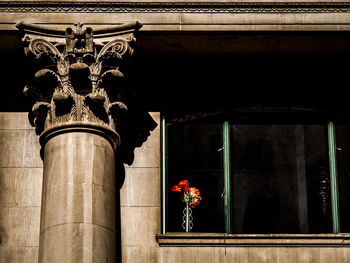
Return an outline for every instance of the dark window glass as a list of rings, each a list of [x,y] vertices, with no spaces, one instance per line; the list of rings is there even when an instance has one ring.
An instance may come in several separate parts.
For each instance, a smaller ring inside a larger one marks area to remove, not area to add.
[[[327,125],[231,125],[231,171],[232,233],[328,233],[332,232],[330,189],[329,184],[329,171],[327,133]]]
[[[340,232],[350,232],[350,125],[335,125],[336,129],[336,148],[337,164],[338,178],[339,200],[339,214]]]
[[[194,221],[192,232],[225,232],[224,215],[224,205],[222,195],[224,185],[222,139],[222,124],[180,124],[167,125],[167,142],[168,172],[168,183],[167,198],[168,202],[167,209],[167,231],[172,232],[183,232],[182,226],[182,216],[184,205],[180,198],[180,193],[170,191],[171,187],[180,181],[185,179],[189,181],[190,185],[199,189],[202,197],[202,202],[196,207],[192,209]]]

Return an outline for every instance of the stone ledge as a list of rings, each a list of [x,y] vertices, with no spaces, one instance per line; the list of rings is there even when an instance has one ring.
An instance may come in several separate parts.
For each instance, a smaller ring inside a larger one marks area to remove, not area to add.
[[[17,22],[22,20],[51,27],[53,29],[64,30],[67,26],[80,20],[87,26],[93,26],[94,30],[107,25],[120,25],[114,21],[128,22],[138,20],[144,25],[140,31],[315,31],[350,31],[350,2],[337,0],[329,1],[285,1],[276,1],[266,0],[262,2],[255,0],[245,0],[237,2],[225,0],[221,1],[181,1],[171,2],[167,0],[145,0],[140,2],[135,0],[110,2],[111,0],[101,2],[81,1],[36,1],[0,1],[0,30],[13,31]]]
[[[78,1],[73,2],[71,1],[4,1],[0,3],[0,12],[16,12],[25,13],[30,12],[34,13],[43,12],[55,12],[72,13],[76,12],[99,13],[138,13],[143,12],[160,13],[196,13],[200,12],[209,13],[289,13],[317,13],[350,12],[350,2],[328,2],[292,1],[276,2],[266,1],[262,2],[256,1],[241,1],[237,2],[219,1],[145,1],[138,2],[134,1],[102,2]]]
[[[157,234],[156,239],[160,247],[350,247],[350,234],[234,234],[212,233],[172,233],[170,234]]]

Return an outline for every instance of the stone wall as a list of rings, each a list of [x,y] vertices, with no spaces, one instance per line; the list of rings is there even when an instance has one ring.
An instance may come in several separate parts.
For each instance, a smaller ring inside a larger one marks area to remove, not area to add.
[[[0,113],[0,236],[1,240],[0,249],[0,262],[13,263],[36,263],[38,259],[41,196],[43,167],[42,161],[39,154],[40,146],[34,130],[30,125],[26,113]],[[155,234],[160,232],[160,126],[158,125],[142,148],[137,148],[135,152],[135,160],[133,165],[126,168],[126,178],[120,194],[121,203],[122,253],[125,262],[155,262],[158,245],[155,238]],[[159,114],[152,114],[153,118],[159,123]]]
[[[123,262],[138,263],[151,263],[158,262],[158,244],[154,235],[161,232],[161,219],[160,170],[160,135],[159,114],[152,114],[152,117],[156,120],[158,124],[157,128],[153,131],[148,139],[141,148],[136,148],[135,153],[135,160],[132,166],[126,168],[126,176],[124,184],[121,190],[121,210],[122,254]]]
[[[199,247],[187,246],[183,247],[171,246],[160,247],[156,240],[156,235],[161,233],[160,156],[160,136],[159,113],[152,113],[153,118],[158,121],[158,125],[142,148],[137,148],[134,165],[126,168],[126,178],[120,193],[121,209],[121,227],[122,255],[123,263],[227,263],[231,262],[250,263],[269,263],[273,262],[286,263],[326,263],[330,262],[343,263],[350,262],[350,247],[344,247],[340,244],[334,247],[320,245],[311,247],[303,246],[283,247],[248,247]],[[42,172],[42,162],[39,155],[39,148],[38,139],[28,122],[26,113],[0,113],[0,235],[1,239],[0,250],[0,262],[13,263],[37,263],[38,254]]]
[[[26,113],[0,113],[0,236],[1,240],[0,249],[0,262],[12,263],[33,262],[37,262],[39,239],[40,213],[41,199],[42,177],[43,166],[39,153],[40,146],[34,130],[30,125]]]

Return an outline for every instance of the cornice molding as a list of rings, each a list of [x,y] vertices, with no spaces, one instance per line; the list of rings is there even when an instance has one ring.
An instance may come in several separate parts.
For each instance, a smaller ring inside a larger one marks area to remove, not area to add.
[[[79,1],[75,2],[63,1],[0,1],[0,12],[7,13],[350,13],[350,2],[87,2]]]

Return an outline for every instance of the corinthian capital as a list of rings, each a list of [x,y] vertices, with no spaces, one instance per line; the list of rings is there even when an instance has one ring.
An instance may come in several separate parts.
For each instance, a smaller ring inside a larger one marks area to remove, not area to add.
[[[137,22],[94,30],[90,27],[85,27],[80,23],[75,24],[74,28],[69,27],[65,30],[59,30],[22,22],[16,25],[23,33],[24,52],[33,63],[34,74],[33,78],[24,89],[25,95],[31,96],[35,102],[29,115],[30,122],[36,129],[38,135],[50,128],[69,123],[88,123],[111,128],[117,131],[121,138],[123,162],[131,164],[133,160],[133,149],[139,146],[146,140],[149,133],[156,125],[152,118],[147,113],[131,108],[128,104],[128,99],[125,95],[127,90],[123,85],[124,73],[123,67],[133,54],[135,41],[135,33],[142,25]]]

